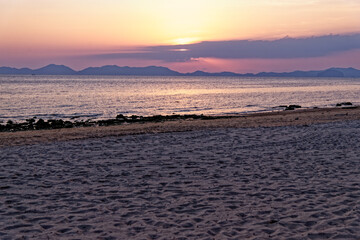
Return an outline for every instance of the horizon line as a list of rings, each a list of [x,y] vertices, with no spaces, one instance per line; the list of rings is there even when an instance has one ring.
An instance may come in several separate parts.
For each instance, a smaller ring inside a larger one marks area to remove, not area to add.
[[[0,70],[2,68],[9,68],[19,70],[23,70],[27,69],[33,71],[42,69],[51,66],[59,66],[68,68],[73,71],[78,73],[87,69],[92,68],[112,67],[127,68],[148,68],[153,67],[160,68],[164,68],[180,74],[192,74],[197,72],[201,72],[210,74],[229,73],[241,75],[244,75],[249,74],[254,75],[264,73],[284,73],[303,72],[324,71],[332,69],[338,69],[336,68],[347,69],[351,69],[360,70],[356,68],[352,67],[340,67],[336,66],[328,67],[323,69],[301,70],[298,69],[279,72],[280,71],[259,71],[255,73],[245,72],[247,73],[240,73],[238,72],[226,71],[208,72],[204,70],[197,70],[190,72],[180,72],[176,70],[174,70],[168,67],[166,67],[159,65],[149,65],[140,67],[138,66],[132,66],[124,65],[126,66],[121,66],[114,64],[108,64],[100,66],[90,66],[83,68],[79,70],[75,70],[71,67],[64,64],[59,64],[51,63],[38,68],[22,67],[0,66]]]

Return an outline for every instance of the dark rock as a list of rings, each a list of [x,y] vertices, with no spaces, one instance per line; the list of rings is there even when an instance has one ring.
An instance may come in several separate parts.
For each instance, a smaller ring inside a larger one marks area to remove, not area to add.
[[[127,120],[127,117],[122,114],[118,114],[116,117],[117,120],[122,120],[123,121]]]
[[[33,118],[29,119],[26,119],[26,123],[27,121],[30,125],[31,124],[35,123],[35,119]]]
[[[64,128],[64,121],[61,119],[57,120],[48,120],[48,123],[52,126],[50,127],[56,129],[59,128]]]
[[[301,106],[299,105],[288,105],[290,106],[286,106],[285,110],[295,110],[297,108],[301,108]]]
[[[64,128],[70,128],[74,127],[74,124],[73,123],[69,121],[65,121],[64,124]]]
[[[116,119],[109,119],[107,120],[100,120],[97,122],[99,126],[105,126],[116,125],[121,123],[122,122]]]
[[[337,103],[336,106],[349,106],[354,105],[350,102],[344,102],[340,103]]]
[[[140,120],[144,122],[159,122],[164,120],[164,117],[161,115],[153,115],[155,116],[145,117],[140,117]]]
[[[136,115],[132,115],[130,118],[132,119],[130,120],[134,120],[133,121],[138,119],[140,117]]]
[[[51,128],[50,124],[49,123],[44,121],[43,119],[39,119],[35,124],[35,128],[38,129],[47,129]]]

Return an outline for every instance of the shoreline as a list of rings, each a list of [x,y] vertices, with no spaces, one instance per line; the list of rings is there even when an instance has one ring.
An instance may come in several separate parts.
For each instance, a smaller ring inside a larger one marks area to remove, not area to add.
[[[254,113],[242,115],[227,116],[223,118],[200,120],[202,119],[195,119],[175,120],[160,122],[135,123],[109,126],[80,127],[76,128],[67,128],[44,130],[35,130],[12,132],[0,132],[0,147],[23,145],[28,145],[58,141],[63,141],[96,138],[153,133],[181,132],[220,128],[245,128],[268,127],[291,126],[307,125],[332,122],[355,120],[360,120],[360,106],[352,106],[354,107],[330,108],[299,109],[291,111],[268,112],[262,113]]]

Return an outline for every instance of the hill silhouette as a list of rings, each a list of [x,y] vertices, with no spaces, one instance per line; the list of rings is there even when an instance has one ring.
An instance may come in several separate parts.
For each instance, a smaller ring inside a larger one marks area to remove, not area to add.
[[[344,77],[349,78],[360,77],[360,70],[353,68],[330,68],[325,70],[311,71],[274,72],[247,73],[243,74],[230,72],[220,72],[214,73],[201,71],[197,71],[189,73],[181,73],[165,67],[158,66],[136,67],[121,67],[114,65],[108,65],[100,67],[89,67],[79,71],[76,71],[64,65],[59,65],[51,64],[38,69],[22,68],[0,67],[0,74],[20,75],[95,75],[138,76],[211,76],[256,77]]]

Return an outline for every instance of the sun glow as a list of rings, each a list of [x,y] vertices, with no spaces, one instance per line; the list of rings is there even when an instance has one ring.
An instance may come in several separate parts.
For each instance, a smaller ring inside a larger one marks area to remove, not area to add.
[[[190,50],[188,49],[180,48],[182,49],[173,49],[170,51],[181,52],[185,52]]]
[[[191,37],[193,38],[189,37],[187,38],[182,38],[174,39],[172,42],[172,44],[177,45],[183,45],[192,44],[200,41],[199,40],[198,38]]]

